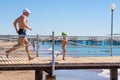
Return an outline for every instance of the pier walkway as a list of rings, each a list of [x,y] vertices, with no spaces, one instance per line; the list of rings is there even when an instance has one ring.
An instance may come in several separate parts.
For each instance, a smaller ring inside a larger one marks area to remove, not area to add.
[[[113,56],[111,57],[66,57],[66,60],[62,60],[60,56],[59,55],[56,59],[55,57],[55,70],[64,69],[110,69],[110,80],[118,80],[118,73],[117,71],[119,67],[120,69],[120,57],[116,56],[118,57]],[[51,63],[52,59],[51,57],[37,57],[34,59],[30,61],[29,62],[28,58],[24,57],[14,57],[8,58],[0,56],[0,71],[5,71],[22,70],[35,70],[35,80],[43,80],[41,79],[42,75],[43,70],[44,71],[50,74],[48,75],[51,76],[52,73],[51,72],[52,64],[51,66],[52,62]],[[56,80],[54,79],[50,79],[50,76],[48,79],[45,80]]]

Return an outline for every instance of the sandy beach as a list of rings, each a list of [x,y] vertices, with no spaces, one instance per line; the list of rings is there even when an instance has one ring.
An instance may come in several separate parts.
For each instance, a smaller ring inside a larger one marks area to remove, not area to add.
[[[3,80],[35,80],[35,76],[34,71],[0,71],[0,79]],[[5,56],[5,50],[9,49],[10,48],[15,44],[18,42],[3,41],[0,41],[0,56]],[[27,55],[24,48],[25,47],[21,48],[20,48],[10,54],[10,57],[27,57]],[[34,56],[36,55],[32,52],[29,53],[33,56]]]

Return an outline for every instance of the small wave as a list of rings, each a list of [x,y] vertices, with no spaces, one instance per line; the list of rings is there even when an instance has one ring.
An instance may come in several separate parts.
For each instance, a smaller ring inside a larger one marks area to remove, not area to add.
[[[109,78],[110,76],[110,70],[108,69],[103,69],[103,71],[97,75],[100,75],[98,76]]]
[[[48,48],[48,50],[52,50],[52,48]]]
[[[110,70],[108,69],[102,69],[104,70],[100,73],[98,75],[102,77],[110,78]],[[118,80],[120,80],[120,69],[118,69]]]
[[[61,51],[59,51],[55,50],[55,53],[61,53]],[[52,48],[48,48],[48,50],[52,51]]]

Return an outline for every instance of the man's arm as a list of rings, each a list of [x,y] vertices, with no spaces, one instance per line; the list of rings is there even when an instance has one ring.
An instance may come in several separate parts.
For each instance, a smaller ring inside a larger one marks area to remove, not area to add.
[[[18,18],[13,22],[16,32],[17,33],[18,33],[17,24],[19,18]]]

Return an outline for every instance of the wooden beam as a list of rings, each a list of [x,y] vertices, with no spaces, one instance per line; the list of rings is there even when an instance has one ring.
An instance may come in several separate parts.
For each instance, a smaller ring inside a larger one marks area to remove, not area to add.
[[[46,80],[56,80],[56,76],[54,75],[53,77],[52,73],[52,69],[48,69],[44,71],[49,74],[47,75],[46,76]]]
[[[35,80],[42,80],[42,71],[40,70],[35,70]]]
[[[47,75],[46,78],[46,80],[56,80],[56,76],[51,76]]]
[[[110,80],[118,80],[118,72],[117,68],[111,68],[110,71]]]

